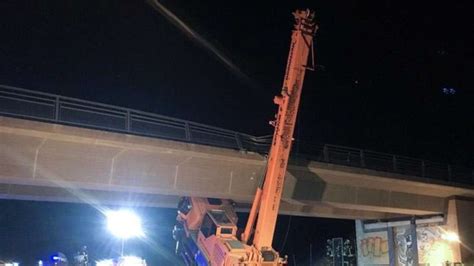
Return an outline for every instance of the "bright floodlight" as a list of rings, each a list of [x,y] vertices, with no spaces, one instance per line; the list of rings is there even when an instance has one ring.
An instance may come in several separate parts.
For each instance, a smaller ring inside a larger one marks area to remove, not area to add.
[[[448,241],[453,242],[460,242],[459,235],[454,232],[445,232],[442,236],[442,238]]]
[[[114,260],[110,259],[101,260],[96,262],[96,266],[112,266],[116,265],[125,266],[146,266],[146,261],[138,257],[132,256],[126,256],[118,258],[118,263],[117,265],[117,260],[114,264]]]
[[[113,260],[111,259],[105,259],[107,260],[96,261],[96,266],[113,266],[114,264]]]
[[[138,257],[132,256],[125,256],[120,259],[121,264],[119,265],[130,266],[142,266],[146,265],[145,261],[142,259]]]
[[[128,210],[119,210],[115,211],[109,211],[106,213],[107,221],[107,225],[110,232],[115,236],[121,239],[127,239],[129,238],[143,236],[144,234],[141,224],[140,218],[134,213]]]

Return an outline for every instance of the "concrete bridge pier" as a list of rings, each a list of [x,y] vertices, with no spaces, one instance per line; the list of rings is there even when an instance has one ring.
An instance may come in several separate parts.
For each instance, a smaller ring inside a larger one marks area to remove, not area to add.
[[[446,213],[438,215],[408,217],[397,219],[370,221],[357,220],[356,224],[358,265],[388,265],[392,266],[407,265],[462,265],[474,265],[474,198],[453,197],[446,201]]]
[[[456,197],[458,198],[451,199],[449,203],[449,207],[447,217],[447,224],[450,230],[459,236],[459,241],[456,241],[455,249],[455,253],[462,262],[470,265],[474,265],[474,198],[466,198]]]

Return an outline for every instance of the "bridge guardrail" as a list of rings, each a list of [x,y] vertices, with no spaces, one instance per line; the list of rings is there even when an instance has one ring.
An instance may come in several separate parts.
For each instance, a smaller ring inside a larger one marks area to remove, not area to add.
[[[0,85],[0,114],[11,116],[71,125],[107,130],[118,132],[148,136],[228,148],[263,153],[267,153],[273,136],[257,137],[247,134],[184,120],[137,110],[83,100],[3,85]],[[474,185],[474,174],[471,168],[438,163],[414,158],[336,145],[311,143],[294,141],[293,154],[306,156],[314,160],[330,163],[422,177],[434,180],[439,180]]]

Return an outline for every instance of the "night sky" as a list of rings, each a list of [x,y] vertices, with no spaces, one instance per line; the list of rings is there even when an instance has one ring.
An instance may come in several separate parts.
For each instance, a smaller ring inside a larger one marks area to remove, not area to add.
[[[474,22],[473,18],[474,2],[470,0],[437,3],[432,1],[287,1],[277,4],[273,1],[246,1],[164,0],[160,2],[229,59],[240,71],[229,68],[210,51],[184,33],[145,1],[134,0],[101,1],[83,0],[31,1],[0,1],[0,83],[8,85],[122,106],[195,121],[258,135],[271,135],[273,128],[267,125],[276,110],[271,98],[280,92],[287,56],[293,20],[291,13],[295,8],[308,7],[316,10],[319,27],[315,45],[318,70],[306,74],[296,138],[317,142],[351,146],[471,166],[473,162],[474,106]],[[33,208],[40,213],[47,205],[17,203],[19,210]],[[323,225],[325,221],[299,219],[305,224]],[[455,89],[455,94],[445,94],[442,88]],[[335,230],[347,225],[342,221],[333,226]],[[15,203],[3,202],[0,209]],[[28,219],[16,213],[26,224]],[[149,210],[153,213],[168,210]]]

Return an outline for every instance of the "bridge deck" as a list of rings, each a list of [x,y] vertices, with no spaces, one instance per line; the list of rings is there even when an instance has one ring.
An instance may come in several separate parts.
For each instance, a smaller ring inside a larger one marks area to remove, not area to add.
[[[265,154],[269,148],[270,137],[256,137],[247,134],[175,118],[140,111],[126,108],[34,91],[8,86],[0,85],[0,114],[16,117],[110,131],[136,135],[147,136],[232,149],[243,151],[251,151]],[[355,148],[324,144],[302,142],[296,141],[292,153],[316,161],[401,174],[405,176],[418,176],[434,180],[429,182],[445,181],[462,184],[474,185],[474,172],[469,168],[433,162],[425,160]]]
[[[264,166],[264,159],[260,154],[225,148],[90,129],[0,116],[0,195],[5,198],[84,202],[91,204],[126,204],[171,207],[176,203],[178,196],[189,195],[229,198],[235,200],[241,208],[246,208],[251,200]],[[298,215],[361,219],[384,218],[403,215],[416,215],[441,213],[445,211],[447,198],[458,195],[474,197],[474,187],[465,188],[445,181],[416,177],[301,159],[291,162],[286,179],[282,213]]]

